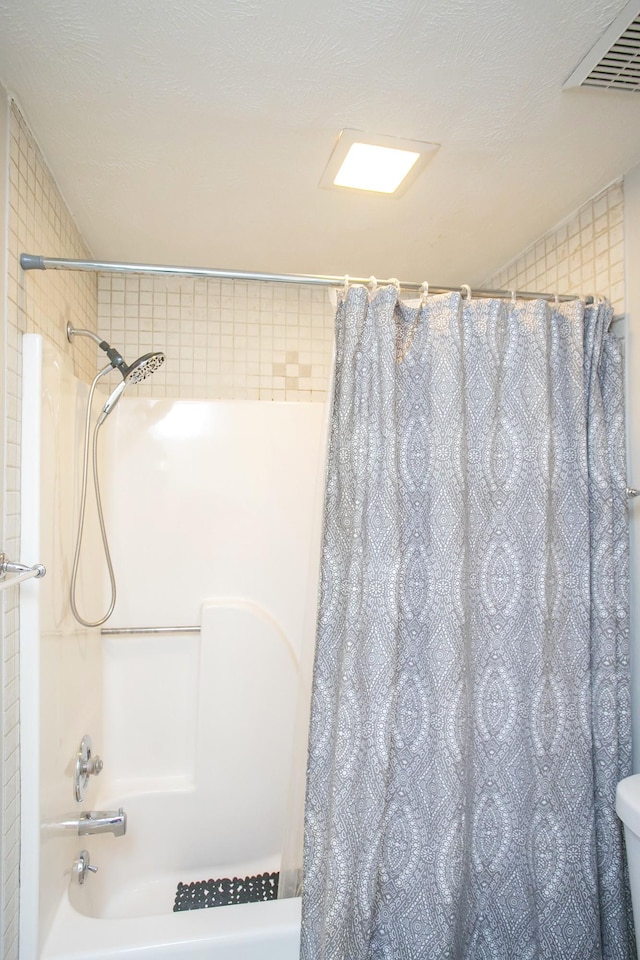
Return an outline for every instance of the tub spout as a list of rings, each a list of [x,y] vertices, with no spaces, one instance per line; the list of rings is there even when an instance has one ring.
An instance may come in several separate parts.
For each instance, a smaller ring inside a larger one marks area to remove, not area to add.
[[[127,816],[122,807],[115,811],[83,811],[79,816],[71,814],[61,821],[47,821],[42,824],[42,829],[46,834],[59,835],[72,833],[78,836],[86,836],[103,833],[113,833],[116,837],[126,835]]]
[[[122,807],[117,811],[88,811],[81,814],[78,823],[78,836],[84,836],[112,832],[116,837],[125,835],[127,823],[127,816]]]

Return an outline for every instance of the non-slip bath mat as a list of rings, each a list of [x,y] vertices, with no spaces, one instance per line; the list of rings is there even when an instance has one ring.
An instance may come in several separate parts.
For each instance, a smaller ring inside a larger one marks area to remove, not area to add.
[[[264,901],[277,899],[279,872],[265,873],[260,875],[241,878],[226,878],[212,879],[186,884],[178,883],[173,910],[175,912],[236,904]]]

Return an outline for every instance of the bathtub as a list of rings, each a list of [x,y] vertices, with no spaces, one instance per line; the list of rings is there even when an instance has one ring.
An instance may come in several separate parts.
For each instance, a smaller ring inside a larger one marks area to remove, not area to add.
[[[71,881],[59,904],[48,937],[41,951],[42,960],[129,960],[211,958],[215,960],[296,960],[299,954],[300,899],[281,900],[172,912],[177,884],[213,878],[250,876],[279,869],[279,856],[264,850],[259,858],[223,862],[215,857],[225,853],[225,841],[205,825],[210,821],[198,790],[178,790],[113,798],[110,807],[124,806],[129,821],[125,837],[101,836],[80,838],[98,872],[87,875],[83,885]],[[165,830],[165,824],[173,824],[173,829]]]
[[[117,755],[123,780],[97,779],[94,809],[126,810],[127,833],[119,838],[109,834],[76,838],[76,855],[85,848],[98,872],[87,874],[83,884],[69,882],[57,908],[39,957],[43,960],[94,960],[207,957],[216,960],[295,960],[299,953],[300,904],[297,898],[173,912],[177,885],[212,879],[254,876],[279,870],[286,813],[296,681],[296,660],[277,625],[252,604],[211,602],[203,605],[199,637],[107,637],[103,639],[104,706],[109,734],[104,736],[105,756]],[[182,760],[171,778],[160,772],[170,767],[169,732],[161,727],[163,707],[171,719],[177,676],[185,690],[192,676],[192,716],[180,700],[175,761]],[[43,853],[62,840],[43,831]],[[155,684],[144,683],[153,656]],[[239,670],[240,661],[251,665],[251,670]]]
[[[48,960],[169,960],[194,960],[205,957],[211,960],[297,960],[299,953],[300,927],[300,898],[159,915],[121,918],[89,917],[77,911],[68,895],[61,900],[49,937],[40,956]]]

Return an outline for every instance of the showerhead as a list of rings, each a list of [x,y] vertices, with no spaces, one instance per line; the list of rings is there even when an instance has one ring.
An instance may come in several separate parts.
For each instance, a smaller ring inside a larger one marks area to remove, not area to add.
[[[129,383],[137,384],[153,373],[161,366],[165,359],[165,355],[161,352],[145,354],[128,366],[123,362],[118,368],[124,378],[111,393],[104,406],[97,423],[99,427],[115,406]]]
[[[130,365],[123,364],[120,368],[121,372],[126,383],[136,384],[145,379],[156,371],[165,362],[165,355],[161,352],[151,352],[140,357]]]
[[[73,328],[69,322],[66,329],[67,339],[71,342],[73,337],[77,335],[86,336],[93,340],[107,355],[113,368],[119,371],[123,379],[112,392],[104,406],[98,421],[98,426],[102,424],[104,420],[114,407],[128,384],[137,384],[155,372],[165,362],[165,355],[161,352],[154,352],[143,355],[128,366],[121,354],[107,342],[91,331],[79,328]],[[108,366],[103,373],[109,372]]]

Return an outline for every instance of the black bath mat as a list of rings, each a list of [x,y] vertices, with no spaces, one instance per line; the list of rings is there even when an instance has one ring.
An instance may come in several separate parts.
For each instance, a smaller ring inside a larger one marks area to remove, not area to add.
[[[231,878],[212,879],[186,884],[178,883],[173,910],[175,912],[236,904],[273,900],[277,898],[279,876],[279,872],[265,873],[260,875],[243,878]]]

